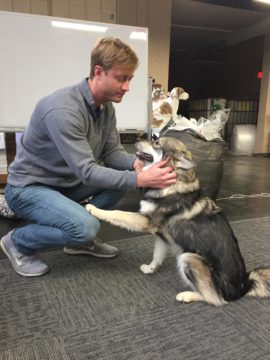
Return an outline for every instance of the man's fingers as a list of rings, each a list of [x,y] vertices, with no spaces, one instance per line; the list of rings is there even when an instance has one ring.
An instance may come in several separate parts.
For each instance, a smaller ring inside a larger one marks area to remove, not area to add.
[[[170,166],[163,168],[164,172],[166,173],[170,173],[175,175],[176,178],[176,173],[173,172],[174,169]]]
[[[160,161],[161,162],[159,162],[155,164],[159,167],[162,167],[167,164],[170,160],[169,156],[168,158],[165,159]]]
[[[174,171],[173,173],[173,168],[171,167],[167,167],[160,169],[160,174],[167,177],[176,177],[176,173]]]

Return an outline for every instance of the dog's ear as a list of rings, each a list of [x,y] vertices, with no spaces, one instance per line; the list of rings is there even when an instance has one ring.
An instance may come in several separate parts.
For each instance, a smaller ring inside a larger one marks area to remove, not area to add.
[[[195,167],[196,166],[194,162],[186,156],[185,155],[184,153],[181,153],[177,160],[175,164],[177,167],[185,170],[189,170]]]
[[[177,96],[180,97],[182,93],[184,93],[185,92],[183,88],[179,87],[177,89]]]

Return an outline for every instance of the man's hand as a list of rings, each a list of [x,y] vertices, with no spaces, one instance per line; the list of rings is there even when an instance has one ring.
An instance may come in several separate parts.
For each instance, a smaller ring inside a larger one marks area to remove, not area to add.
[[[136,159],[133,164],[133,168],[134,168],[136,172],[141,172],[143,167],[144,167],[144,162],[138,159]]]
[[[176,182],[176,175],[173,171],[173,168],[169,166],[165,167],[164,167],[168,162],[170,159],[168,158],[166,159],[161,161],[155,164],[145,171],[138,172],[137,179],[137,187],[163,188],[164,188],[173,184]]]

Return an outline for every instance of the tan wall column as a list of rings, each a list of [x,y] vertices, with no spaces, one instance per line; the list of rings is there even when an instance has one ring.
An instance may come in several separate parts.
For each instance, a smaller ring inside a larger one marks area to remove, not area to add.
[[[153,77],[157,83],[161,84],[166,91],[171,89],[168,89],[169,67],[170,44],[171,24],[171,14],[172,0],[149,0],[149,18],[148,22],[149,30],[149,60],[148,64],[149,68],[149,76]]]
[[[263,73],[263,77],[261,81],[259,108],[257,128],[256,138],[255,153],[258,154],[266,153],[270,153],[270,33],[265,35],[263,65],[262,69]]]
[[[117,15],[116,19],[118,24],[148,27],[149,31],[149,47],[148,70],[148,75],[155,79],[156,83],[161,84],[163,88],[167,91],[168,84],[169,70],[170,39],[171,19],[171,14],[172,0],[117,0]]]

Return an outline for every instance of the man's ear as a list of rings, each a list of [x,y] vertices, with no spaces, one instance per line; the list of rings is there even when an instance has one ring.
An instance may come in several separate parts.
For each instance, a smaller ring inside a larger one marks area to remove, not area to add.
[[[96,76],[100,75],[103,71],[103,70],[102,66],[98,65],[95,65],[94,68],[94,75]]]
[[[178,169],[179,168],[186,170],[189,170],[195,167],[197,165],[192,160],[187,158],[182,152],[175,163],[175,165]]]

